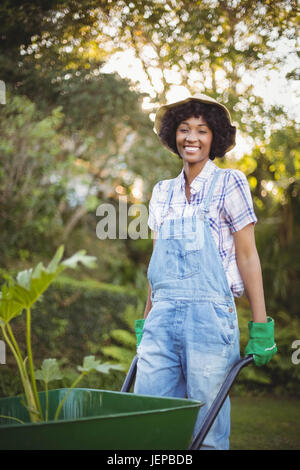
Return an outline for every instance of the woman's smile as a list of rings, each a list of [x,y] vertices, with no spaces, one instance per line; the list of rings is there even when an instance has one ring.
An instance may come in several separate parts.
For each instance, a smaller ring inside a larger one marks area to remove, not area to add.
[[[186,146],[184,147],[185,151],[185,152],[189,153],[193,153],[197,151],[200,147],[198,146],[193,147],[191,146]]]

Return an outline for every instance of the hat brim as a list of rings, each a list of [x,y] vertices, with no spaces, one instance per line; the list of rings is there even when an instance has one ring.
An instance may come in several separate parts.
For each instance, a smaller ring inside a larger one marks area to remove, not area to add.
[[[222,109],[225,113],[229,121],[230,125],[232,125],[230,113],[228,109],[222,104],[218,102],[214,99],[206,95],[202,94],[195,94],[197,95],[187,97],[187,98],[161,106],[158,110],[155,117],[154,128],[154,132],[159,136],[162,124],[162,121],[166,113],[171,109],[178,106],[189,102],[190,101],[196,101],[202,103],[214,105]],[[226,150],[226,152],[230,151],[236,144],[234,135],[232,142]],[[163,145],[167,147],[174,154],[174,150],[168,146],[165,142],[162,141]]]

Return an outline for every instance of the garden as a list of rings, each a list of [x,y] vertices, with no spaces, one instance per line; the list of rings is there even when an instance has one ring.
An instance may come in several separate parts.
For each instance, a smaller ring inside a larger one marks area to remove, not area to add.
[[[74,388],[119,392],[136,351],[135,320],[142,318],[147,296],[147,269],[153,245],[150,231],[141,222],[146,217],[153,186],[162,179],[174,178],[181,170],[181,161],[161,146],[153,130],[153,117],[158,105],[189,90],[205,93],[226,104],[238,129],[237,146],[215,164],[242,170],[247,176],[258,221],[255,228],[256,242],[262,266],[267,313],[275,319],[275,333],[278,352],[269,364],[259,368],[252,365],[243,369],[232,390],[232,449],[299,449],[300,329],[299,255],[300,163],[297,104],[296,6],[294,0],[213,2],[182,0],[165,2],[132,0],[89,2],[85,0],[50,0],[46,2],[16,2],[8,0],[0,5],[0,343],[0,398],[24,396],[23,404],[33,422],[48,421],[51,390],[69,390],[69,395],[61,397],[51,419],[59,416]],[[242,353],[248,341],[248,323],[251,313],[247,296],[236,298]],[[98,230],[106,210],[116,217],[110,236]]]

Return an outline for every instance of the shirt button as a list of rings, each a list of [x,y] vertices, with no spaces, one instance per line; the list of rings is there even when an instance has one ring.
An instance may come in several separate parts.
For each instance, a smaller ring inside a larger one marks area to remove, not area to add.
[[[229,308],[229,312],[232,313],[233,312],[233,308]]]

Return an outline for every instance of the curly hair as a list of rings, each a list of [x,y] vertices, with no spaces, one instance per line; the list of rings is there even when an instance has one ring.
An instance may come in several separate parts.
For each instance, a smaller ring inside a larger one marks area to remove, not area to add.
[[[203,103],[193,100],[169,109],[163,117],[159,136],[164,143],[170,148],[181,158],[176,145],[176,132],[179,124],[183,121],[191,117],[197,117],[201,116],[206,122],[213,134],[213,138],[210,150],[209,158],[212,160],[217,157],[220,158],[224,156],[227,150],[233,142],[236,134],[236,127],[232,126],[224,110],[220,107],[216,105]]]

